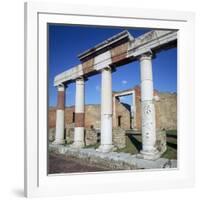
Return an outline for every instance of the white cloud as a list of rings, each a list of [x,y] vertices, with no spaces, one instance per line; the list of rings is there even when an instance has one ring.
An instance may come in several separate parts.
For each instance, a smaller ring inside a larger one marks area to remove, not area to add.
[[[95,87],[96,91],[100,91],[100,86],[98,85]]]
[[[122,84],[127,84],[129,82],[126,80],[122,80]]]

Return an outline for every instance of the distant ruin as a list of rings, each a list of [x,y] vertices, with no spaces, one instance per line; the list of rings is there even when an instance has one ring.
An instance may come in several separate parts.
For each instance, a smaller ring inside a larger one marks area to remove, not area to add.
[[[121,148],[125,147],[125,137],[126,131],[134,133],[141,134],[141,108],[140,104],[141,100],[141,95],[140,86],[135,87],[125,91],[117,92],[113,92],[113,98],[115,99],[116,111],[114,115],[112,124],[113,128],[113,143],[116,147]],[[154,90],[154,98],[156,117],[156,130],[177,130],[177,93],[158,92],[157,90]],[[85,117],[84,121],[85,127],[85,144],[88,145],[96,144],[101,138],[98,136],[101,125],[101,109],[100,104],[85,104]],[[75,118],[75,106],[65,107],[65,137],[68,143],[72,143],[74,138]],[[114,98],[115,95],[126,91],[135,91],[135,106],[136,104],[135,112],[135,116],[132,115],[132,110],[131,105],[120,102],[119,98]],[[49,107],[49,137],[50,141],[53,141],[55,138],[56,116],[56,107]],[[134,127],[132,122],[132,121],[134,121]]]

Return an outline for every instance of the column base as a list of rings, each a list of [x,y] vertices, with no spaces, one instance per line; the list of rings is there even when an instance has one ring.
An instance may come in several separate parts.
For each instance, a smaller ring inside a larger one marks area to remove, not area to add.
[[[83,148],[85,146],[84,142],[80,141],[75,141],[74,143],[70,145],[70,147],[75,148]]]
[[[53,144],[58,145],[61,144],[59,145],[65,144],[65,140],[63,139],[56,139],[51,143]]]
[[[160,158],[161,155],[159,151],[157,150],[149,151],[145,151],[141,150],[139,154],[136,155],[137,158],[148,160],[158,160],[156,159]]]
[[[95,150],[98,152],[107,153],[115,150],[114,145],[110,144],[102,144],[99,146],[100,147]]]

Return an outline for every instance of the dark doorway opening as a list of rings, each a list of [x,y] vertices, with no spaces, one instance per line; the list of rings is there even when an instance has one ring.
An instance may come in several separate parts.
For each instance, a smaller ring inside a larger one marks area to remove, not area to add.
[[[121,116],[118,116],[118,127],[121,127]]]
[[[73,112],[72,121],[72,123],[75,123],[75,112]]]

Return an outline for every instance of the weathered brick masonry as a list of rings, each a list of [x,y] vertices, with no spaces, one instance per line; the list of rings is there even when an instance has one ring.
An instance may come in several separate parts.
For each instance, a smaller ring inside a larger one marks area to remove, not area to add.
[[[177,93],[162,93],[157,91],[153,91],[155,96],[159,97],[160,100],[154,101],[155,105],[156,115],[156,126],[157,130],[167,129],[168,130],[173,129],[177,129]],[[100,128],[101,120],[100,116],[101,110],[100,105],[95,104],[91,105],[85,105],[85,115],[80,117],[82,122],[84,120],[86,132],[85,139],[86,145],[94,144],[99,141],[100,137]],[[130,115],[130,110],[122,103],[116,98],[116,119],[120,116],[121,123],[119,128],[118,124],[113,123],[113,140],[116,146],[120,148],[125,147],[125,130],[129,130],[131,126]],[[73,141],[74,128],[76,121],[76,117],[74,105],[70,107],[65,107],[65,117],[66,137],[69,143]],[[140,131],[141,123],[141,94],[140,89],[137,85],[134,89],[135,90],[136,106],[136,128]],[[56,121],[56,107],[50,107],[49,110],[49,124],[50,136],[52,137],[54,134],[55,125]]]
[[[159,101],[155,101],[156,117],[156,125],[157,129],[177,129],[177,97],[176,93],[161,93],[157,92],[157,93],[159,97]],[[100,105],[95,104],[91,105],[85,105],[85,115],[84,119],[85,123],[85,128],[100,128]],[[130,129],[130,111],[121,103],[116,98],[116,117],[121,116],[121,128],[128,129]],[[141,124],[141,104],[140,93],[139,89],[135,88],[136,94],[136,128],[140,130]],[[70,106],[72,107],[65,107],[65,122],[66,126],[68,125],[73,126],[71,125],[75,123],[75,115],[74,106]],[[49,128],[53,128],[55,127],[56,117],[56,107],[50,107],[49,110]]]

